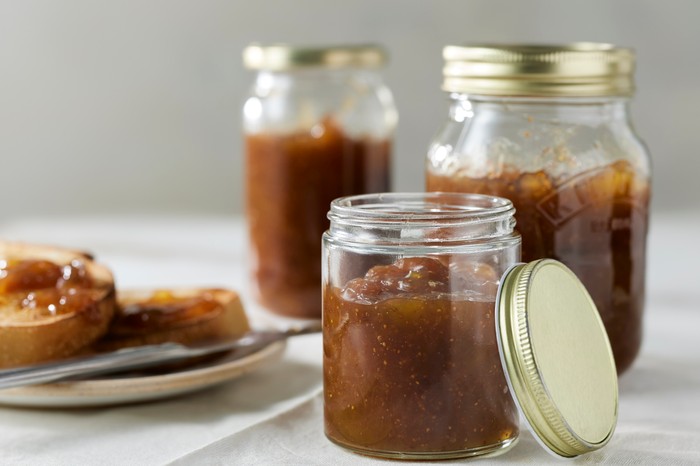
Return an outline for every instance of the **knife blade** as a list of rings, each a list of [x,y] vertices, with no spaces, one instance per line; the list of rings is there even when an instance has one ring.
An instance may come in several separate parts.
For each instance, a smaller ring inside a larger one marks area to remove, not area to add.
[[[249,332],[240,338],[189,346],[177,343],[167,343],[126,348],[112,352],[74,358],[53,362],[14,368],[0,371],[0,389],[4,389],[84,378],[97,375],[104,375],[157,366],[165,364],[228,351],[236,351],[229,360],[241,358],[253,353],[275,342],[293,336],[320,332],[320,323],[309,326],[301,327],[291,327],[285,330],[275,331],[254,330]]]

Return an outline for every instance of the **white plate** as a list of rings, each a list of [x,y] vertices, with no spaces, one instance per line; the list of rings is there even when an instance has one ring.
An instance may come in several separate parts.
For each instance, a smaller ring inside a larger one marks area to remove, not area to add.
[[[232,359],[232,353],[200,365],[160,375],[136,376],[127,376],[56,383],[0,390],[0,404],[25,407],[84,407],[120,404],[156,400],[199,390],[237,378],[281,357],[287,344],[284,340],[272,344],[256,352],[239,359]]]

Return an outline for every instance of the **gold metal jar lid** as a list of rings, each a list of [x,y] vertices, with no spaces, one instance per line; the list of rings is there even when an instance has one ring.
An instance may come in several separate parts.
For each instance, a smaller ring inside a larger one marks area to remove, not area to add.
[[[244,49],[243,60],[245,67],[249,69],[260,70],[278,71],[310,67],[339,68],[348,68],[352,67],[365,68],[372,68],[379,67],[385,64],[387,60],[387,52],[381,47],[373,44],[355,45],[344,45],[325,47],[299,47],[286,44],[275,44],[271,45],[251,44]]]
[[[445,60],[443,90],[470,94],[524,96],[585,97],[602,96],[628,96],[634,94],[634,79],[635,55],[633,49],[618,47],[611,44],[582,42],[563,45],[488,45],[445,46],[443,56]]]
[[[527,264],[519,264],[511,268],[503,277],[497,304],[497,332],[503,366],[513,397],[535,436],[548,451],[563,457],[573,457],[601,448],[610,440],[617,422],[618,402],[617,376],[611,348],[602,321],[590,296],[573,272],[559,262],[549,259],[543,259]]]

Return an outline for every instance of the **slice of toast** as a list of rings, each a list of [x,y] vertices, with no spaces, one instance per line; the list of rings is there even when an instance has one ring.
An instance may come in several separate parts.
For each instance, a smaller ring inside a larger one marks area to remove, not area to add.
[[[86,252],[50,246],[0,241],[0,368],[34,364],[68,357],[81,353],[106,333],[116,308],[114,280],[109,269],[93,261],[93,257]]]
[[[133,290],[119,292],[117,313],[107,335],[95,345],[95,350],[100,351],[110,351],[128,347],[174,342],[185,344],[192,344],[241,336],[251,329],[238,294],[229,290],[211,288],[207,289]]]

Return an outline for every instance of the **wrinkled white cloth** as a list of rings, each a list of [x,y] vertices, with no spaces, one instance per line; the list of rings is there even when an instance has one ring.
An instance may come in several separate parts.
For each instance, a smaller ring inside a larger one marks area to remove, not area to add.
[[[352,454],[328,442],[322,433],[321,379],[321,336],[311,335],[292,339],[282,360],[248,375],[210,389],[177,398],[138,405],[80,409],[25,409],[0,407],[0,464],[65,465],[98,464],[102,465],[181,464],[300,465],[385,465],[390,463]],[[620,379],[620,415],[617,431],[610,444],[602,450],[580,458],[575,462],[631,465],[646,464],[700,464],[700,284],[697,271],[700,260],[700,216],[697,212],[654,217],[652,225],[648,277],[649,289],[645,322],[646,333],[643,351],[634,367]],[[0,238],[46,242],[90,249],[114,270],[119,287],[181,286],[228,286],[242,291],[244,302],[257,323],[265,322],[246,287],[245,240],[242,221],[219,218],[90,218],[60,220],[25,220],[0,224]],[[528,432],[522,432],[519,444],[502,456],[479,460],[477,464],[504,463],[541,464],[558,461],[543,451]]]
[[[697,308],[669,309],[666,316],[649,320],[648,336],[656,341],[668,341],[668,347],[651,353],[645,352],[633,369],[620,380],[620,410],[617,430],[611,442],[601,450],[581,457],[576,461],[581,463],[630,465],[649,464],[667,465],[700,464],[700,345],[699,341],[700,315]],[[348,452],[324,439],[322,424],[323,408],[321,393],[290,410],[182,457],[176,465],[310,465],[367,466],[387,463]],[[502,455],[478,461],[480,465],[508,463],[533,464],[561,464],[561,460],[551,456],[540,447],[530,432],[524,430],[517,445]],[[465,462],[469,460],[455,460],[447,462]],[[415,464],[439,464],[421,462]]]

